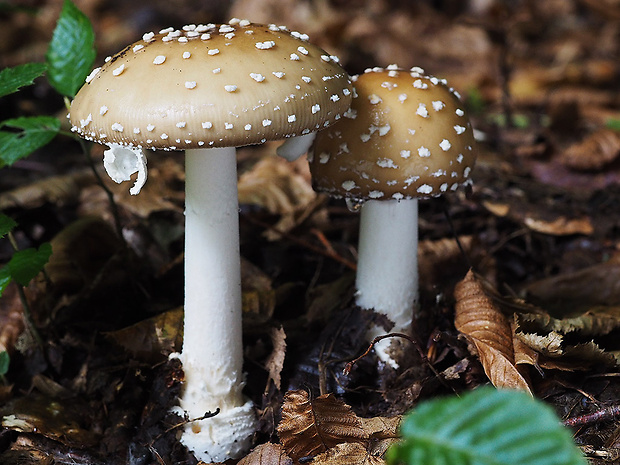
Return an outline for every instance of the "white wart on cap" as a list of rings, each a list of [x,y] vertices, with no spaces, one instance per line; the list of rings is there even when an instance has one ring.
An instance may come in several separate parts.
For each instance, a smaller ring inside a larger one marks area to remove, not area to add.
[[[166,29],[156,34],[150,33],[107,60],[103,66],[93,71],[73,101],[70,116],[73,130],[85,138],[100,143],[169,150],[250,145],[283,138],[307,134],[327,126],[339,119],[351,102],[351,85],[349,77],[338,64],[336,58],[308,42],[306,35],[287,31],[285,27],[256,25],[244,20],[232,20],[229,24],[189,25],[180,30]]]
[[[475,143],[471,126],[456,92],[447,86],[445,81],[425,74],[420,68],[404,70],[391,66],[386,69],[376,68],[354,77],[354,96],[351,107],[339,123],[317,134],[310,160],[314,188],[330,195],[358,200],[380,200],[434,197],[455,189],[467,180],[475,160]]]

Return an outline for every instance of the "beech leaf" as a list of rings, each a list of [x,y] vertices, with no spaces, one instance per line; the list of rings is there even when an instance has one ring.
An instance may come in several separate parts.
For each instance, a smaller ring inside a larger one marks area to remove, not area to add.
[[[486,294],[484,290],[474,273],[470,270],[464,279],[458,283],[455,289],[455,297],[456,301],[455,323],[456,329],[465,335],[475,346],[486,374],[495,387],[521,389],[531,394],[528,383],[516,367],[513,342],[513,335],[510,323],[501,311]]]
[[[319,455],[312,461],[312,465],[331,465],[335,464],[358,465],[385,465],[385,461],[382,457],[371,454],[367,450],[362,444],[356,443],[341,443]]]
[[[293,465],[293,460],[286,455],[281,445],[272,443],[265,443],[258,446],[254,449],[245,457],[238,462],[238,465]]]
[[[288,391],[285,396],[282,411],[282,419],[277,429],[281,441],[287,454],[295,460],[305,457],[313,457],[341,443],[350,442],[358,442],[362,443],[369,437],[363,428],[361,420],[355,414],[348,405],[331,394],[324,395],[312,400],[305,390]]]

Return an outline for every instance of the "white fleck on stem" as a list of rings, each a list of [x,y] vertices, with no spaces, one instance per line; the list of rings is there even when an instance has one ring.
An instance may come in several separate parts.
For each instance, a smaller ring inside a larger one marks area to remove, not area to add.
[[[356,276],[356,305],[386,315],[394,324],[390,331],[409,333],[414,309],[418,299],[418,266],[417,259],[418,237],[418,199],[405,200],[370,200],[365,202],[361,208],[357,271]],[[396,368],[399,364],[387,353],[392,339],[387,338],[375,345],[375,351],[380,359]],[[383,328],[373,327],[367,335],[368,341],[386,332]]]
[[[311,132],[311,133],[304,135],[289,138],[280,146],[276,150],[277,155],[289,161],[294,161],[306,153],[307,153],[315,138],[316,132]]]
[[[180,402],[182,408],[190,418],[198,418],[219,408],[221,412],[214,417],[190,423],[186,426],[181,440],[200,460],[210,463],[238,457],[248,451],[257,424],[252,403],[243,396],[242,389],[244,385],[242,367],[243,362],[238,203],[235,148],[229,148],[186,150],[185,306],[184,337],[181,358],[185,375],[185,383]]]

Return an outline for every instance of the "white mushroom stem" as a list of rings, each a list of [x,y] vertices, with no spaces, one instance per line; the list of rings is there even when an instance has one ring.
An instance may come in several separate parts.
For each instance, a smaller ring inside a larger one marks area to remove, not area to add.
[[[366,201],[361,208],[357,271],[356,276],[356,305],[386,315],[394,325],[390,331],[409,333],[414,309],[418,298],[418,268],[417,257],[418,235],[418,206],[417,199],[380,201],[374,200]],[[375,351],[380,359],[396,368],[398,365],[388,350],[391,341],[389,337],[375,345]],[[369,340],[386,333],[385,329],[374,326],[367,335]]]
[[[286,139],[284,143],[276,149],[276,154],[290,162],[294,161],[306,153],[307,153],[315,138],[316,132],[311,132],[311,133]]]
[[[214,417],[189,423],[184,430],[181,440],[200,460],[210,463],[238,457],[249,449],[256,422],[252,403],[243,397],[242,390],[244,385],[242,367],[243,359],[238,204],[235,148],[186,150],[185,308],[183,349],[180,356],[185,374],[185,386],[179,403],[190,419],[200,417],[219,408],[220,412]]]

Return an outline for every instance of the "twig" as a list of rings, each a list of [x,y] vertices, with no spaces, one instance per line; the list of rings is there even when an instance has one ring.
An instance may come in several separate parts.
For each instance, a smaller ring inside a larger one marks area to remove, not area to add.
[[[220,413],[220,409],[219,407],[213,412],[206,412],[203,416],[191,419],[187,418],[180,422],[172,426],[167,429],[162,433],[155,437],[151,442],[153,445],[158,439],[172,431],[189,423],[206,419],[214,417]]]
[[[620,405],[613,405],[611,406],[605,407],[593,412],[586,414],[570,418],[563,420],[563,424],[570,427],[579,426],[585,425],[598,422],[598,421],[611,419],[620,416]]]
[[[414,345],[418,354],[441,383],[454,392],[454,388],[447,384],[438,371],[434,367],[422,349],[418,341],[411,336],[403,333],[389,333],[387,334],[378,336],[373,339],[365,352],[355,359],[347,363],[343,371],[343,375],[349,375],[353,365],[363,358],[368,355],[375,345],[381,340],[392,337],[398,337],[406,339]]]

